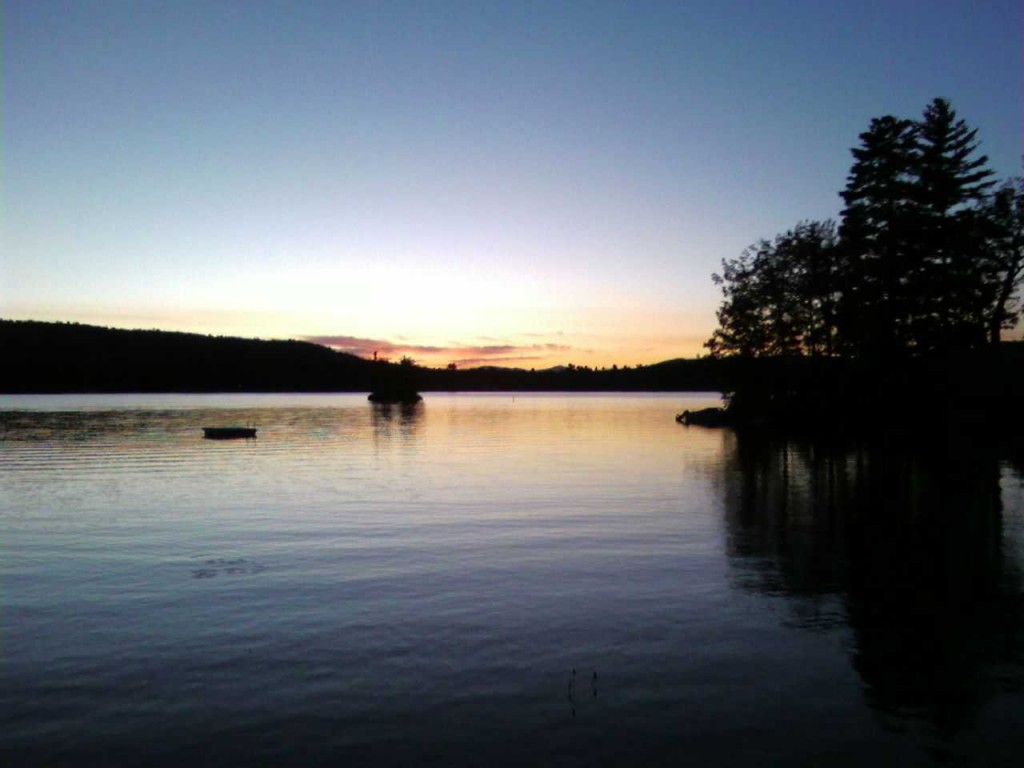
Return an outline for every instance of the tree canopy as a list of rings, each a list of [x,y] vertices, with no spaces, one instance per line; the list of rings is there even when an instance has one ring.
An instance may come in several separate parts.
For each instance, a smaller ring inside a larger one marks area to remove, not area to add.
[[[713,355],[886,357],[915,356],[998,343],[1001,331],[1014,326],[1019,318],[1019,292],[1024,276],[1024,186],[1019,178],[996,187],[987,157],[980,153],[977,131],[960,119],[948,101],[935,98],[917,121],[888,115],[873,119],[851,152],[854,160],[841,194],[844,204],[839,223],[805,221],[783,234],[753,244],[738,257],[724,260],[721,274],[712,275],[724,296],[718,312],[719,326],[705,345]]]
[[[736,353],[749,356],[805,354],[812,355],[833,354],[835,340],[836,228],[834,223],[807,221],[771,241],[762,240],[746,249],[739,258],[723,261],[723,273],[713,275],[713,279],[723,290],[725,300],[718,312],[719,327],[707,344],[713,354]]]

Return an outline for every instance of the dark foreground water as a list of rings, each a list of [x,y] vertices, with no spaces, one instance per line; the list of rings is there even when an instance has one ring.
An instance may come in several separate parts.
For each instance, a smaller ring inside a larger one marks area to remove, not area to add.
[[[976,444],[950,443],[911,449],[781,443],[675,424],[676,410],[714,404],[714,396],[432,395],[414,409],[372,407],[362,396],[266,396],[0,397],[0,763],[7,765],[930,765],[1018,765],[1024,762],[1024,493],[1020,466]],[[203,441],[200,426],[250,423],[260,428],[256,441]]]

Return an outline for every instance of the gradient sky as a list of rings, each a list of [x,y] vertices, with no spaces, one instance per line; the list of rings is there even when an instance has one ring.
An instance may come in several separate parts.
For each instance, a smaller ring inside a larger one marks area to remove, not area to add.
[[[772,237],[804,219],[836,217],[856,138],[876,115],[918,116],[932,98],[944,95],[974,128],[1000,178],[1020,173],[1023,78],[1021,0],[715,0],[664,2],[390,2],[6,0],[3,4],[2,209],[0,227],[0,316],[268,338],[309,338],[362,354],[408,355],[428,365],[632,365],[698,354],[714,326],[719,296],[709,275],[759,237]]]

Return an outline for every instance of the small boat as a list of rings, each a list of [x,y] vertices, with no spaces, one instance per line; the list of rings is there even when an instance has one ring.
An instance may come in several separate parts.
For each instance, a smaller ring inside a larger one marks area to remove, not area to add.
[[[255,438],[257,433],[257,429],[249,427],[203,427],[203,431],[205,439],[226,439],[249,438]]]

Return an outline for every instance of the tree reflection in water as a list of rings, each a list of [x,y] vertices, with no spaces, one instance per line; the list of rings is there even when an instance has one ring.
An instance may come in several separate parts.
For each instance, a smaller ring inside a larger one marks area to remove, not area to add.
[[[392,438],[396,437],[408,441],[415,437],[421,425],[424,406],[422,402],[414,403],[370,403],[375,438]]]
[[[1019,464],[1005,463],[979,445],[943,445],[929,449],[884,445],[832,445],[776,440],[754,435],[732,435],[723,480],[729,556],[740,589],[787,597],[797,627],[820,630],[849,626],[852,662],[862,679],[868,704],[896,728],[909,719],[928,721],[945,740],[970,727],[990,699],[1000,691],[1021,691],[1024,675],[1024,613],[1020,545],[1011,531],[1020,523],[1019,494],[1007,506],[1003,497],[1022,482]]]

